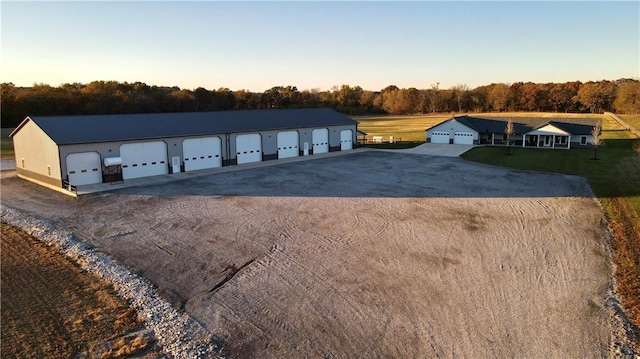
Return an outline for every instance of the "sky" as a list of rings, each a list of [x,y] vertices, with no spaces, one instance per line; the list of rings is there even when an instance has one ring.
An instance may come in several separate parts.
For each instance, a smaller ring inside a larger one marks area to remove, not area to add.
[[[465,84],[471,88],[493,83],[590,81],[640,78],[640,2],[556,2],[414,1],[410,2],[376,1],[221,2],[215,1],[175,2],[6,2],[0,2],[0,81],[25,86],[41,83],[57,86],[66,83],[98,81],[144,82],[150,85],[196,88],[262,91],[275,86],[296,86],[299,90],[312,89],[327,90],[344,84],[374,91],[393,85],[403,88],[445,88]]]

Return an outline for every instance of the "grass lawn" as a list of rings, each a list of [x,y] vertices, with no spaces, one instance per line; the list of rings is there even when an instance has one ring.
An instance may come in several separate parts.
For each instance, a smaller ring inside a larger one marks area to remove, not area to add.
[[[370,139],[374,136],[383,136],[385,140],[389,140],[389,136],[405,141],[426,142],[426,129],[435,125],[451,117],[449,114],[438,114],[434,115],[400,116],[377,116],[373,117],[359,116],[351,117],[359,122],[358,129],[368,134],[366,138]]]
[[[542,112],[503,112],[499,113],[475,113],[471,115],[474,116],[481,117],[485,116],[494,118],[511,117],[535,117],[550,118],[550,120],[554,118],[601,118],[604,116],[601,114],[571,113],[564,113]]]
[[[2,128],[0,131],[0,158],[13,158],[14,156],[13,142],[11,138],[9,138],[9,134],[15,129],[13,128]]]
[[[403,149],[412,148],[424,143],[424,141],[405,141],[403,140],[402,142],[392,143],[370,144],[366,144],[362,147],[372,148],[383,149]]]
[[[640,130],[640,115],[618,115],[620,118],[635,128]]]
[[[603,138],[606,144],[597,151],[598,160],[593,160],[594,150],[586,149],[561,150],[510,148],[511,155],[505,155],[506,151],[505,147],[476,147],[461,156],[465,159],[478,162],[519,169],[552,172],[582,176],[587,179],[604,210],[613,236],[612,240],[613,250],[614,274],[617,280],[616,289],[620,295],[623,306],[636,325],[640,325],[640,140],[630,132],[625,130],[614,120],[603,117]]]

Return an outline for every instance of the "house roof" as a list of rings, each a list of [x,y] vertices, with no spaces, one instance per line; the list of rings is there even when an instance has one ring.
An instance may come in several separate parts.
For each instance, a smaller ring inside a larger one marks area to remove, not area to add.
[[[503,133],[506,127],[507,121],[503,121],[491,119],[487,119],[468,116],[463,116],[454,118],[458,121],[473,129],[480,133]],[[514,121],[514,132],[519,134],[527,132],[531,130],[531,128],[525,124],[519,123]]]
[[[553,121],[549,121],[548,123],[560,129],[573,135],[591,135],[594,125],[588,125],[573,123],[569,123]]]
[[[356,121],[331,109],[321,108],[311,109],[282,109],[173,113],[129,114],[105,115],[27,117],[9,136],[14,136],[27,121],[34,121],[57,145],[146,139],[228,133],[249,132],[288,129],[304,127],[316,127],[342,125],[356,125]]]
[[[591,134],[592,128],[602,121],[592,118],[565,118],[549,121],[549,118],[539,117],[517,117],[513,119],[514,123],[514,132],[517,134],[525,134],[533,130],[544,126],[550,124],[573,135],[586,135]],[[464,115],[454,117],[429,128],[430,129],[450,120],[453,119],[480,133],[503,133],[505,129],[508,119],[504,118],[483,118]]]

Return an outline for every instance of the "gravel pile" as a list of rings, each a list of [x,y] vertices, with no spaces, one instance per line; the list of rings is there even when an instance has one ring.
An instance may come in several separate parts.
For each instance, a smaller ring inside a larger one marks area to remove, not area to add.
[[[91,246],[75,237],[73,233],[56,229],[53,225],[28,213],[22,212],[4,205],[0,205],[2,221],[21,229],[46,243],[57,247],[80,264],[82,268],[88,272],[96,274],[111,283],[119,295],[129,301],[140,317],[145,321],[144,325],[155,334],[156,339],[162,348],[163,354],[170,358],[221,358],[221,350],[220,341],[186,313],[180,313],[176,310],[166,301],[162,299],[149,281],[140,277],[125,267],[115,262],[105,254],[94,251]]]

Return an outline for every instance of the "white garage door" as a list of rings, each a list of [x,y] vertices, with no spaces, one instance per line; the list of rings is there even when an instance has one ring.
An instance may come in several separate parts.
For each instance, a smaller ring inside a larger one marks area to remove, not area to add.
[[[473,133],[471,132],[455,132],[454,135],[454,144],[468,144],[472,145],[473,143]]]
[[[449,134],[448,132],[438,131],[433,131],[431,134],[431,143],[441,143],[447,144],[450,142],[449,139]]]
[[[353,134],[352,130],[343,130],[340,132],[340,136],[341,150],[351,150],[353,147]]]
[[[68,180],[72,185],[85,185],[89,184],[102,183],[101,161],[100,156],[97,152],[84,152],[82,153],[74,153],[70,154],[66,157],[66,161]]]
[[[254,162],[258,162],[262,161],[261,140],[260,134],[247,134],[245,135],[238,135],[236,138],[236,150],[237,164],[240,164]]]
[[[183,154],[185,167],[185,171],[190,171],[202,169],[221,167],[222,165],[222,143],[220,138],[216,136],[212,137],[185,139],[183,142]]]
[[[154,142],[128,143],[120,146],[120,156],[122,159],[122,168],[123,180],[157,175],[168,174],[167,151],[167,147],[165,142],[161,141]]]
[[[282,158],[295,157],[299,156],[299,135],[297,131],[287,131],[283,132],[278,132],[277,136],[278,158],[280,159]]]
[[[313,154],[325,153],[329,152],[329,129],[313,129],[312,132]]]

